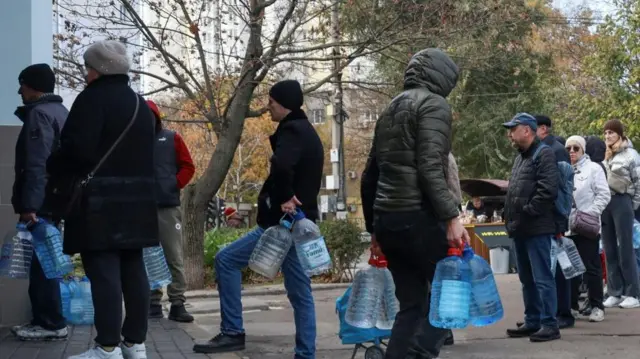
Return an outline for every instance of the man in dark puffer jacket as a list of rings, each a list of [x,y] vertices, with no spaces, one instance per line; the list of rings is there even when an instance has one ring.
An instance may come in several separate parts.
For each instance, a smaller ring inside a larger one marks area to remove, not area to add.
[[[386,359],[425,358],[436,358],[449,331],[432,327],[427,319],[429,306],[429,286],[435,271],[435,263],[446,256],[449,247],[459,247],[469,236],[458,219],[458,202],[449,190],[446,175],[451,144],[451,110],[445,98],[456,87],[458,68],[446,54],[437,49],[425,49],[414,55],[405,72],[403,92],[393,99],[376,124],[374,140],[361,185],[363,208],[368,232],[373,233],[372,241],[375,248],[378,244],[385,255],[396,286],[396,292],[401,309],[396,318],[386,354]]]
[[[555,281],[551,266],[551,247],[556,231],[554,216],[554,204],[558,190],[558,170],[555,155],[551,148],[542,144],[536,136],[537,123],[535,117],[522,112],[503,125],[509,130],[508,135],[512,144],[520,153],[513,166],[505,203],[505,218],[507,233],[514,239],[519,278],[522,284],[525,309],[525,324],[516,329],[508,329],[507,334],[511,337],[529,337],[532,342],[539,342],[560,339],[560,334],[556,317],[557,307],[557,298]]]

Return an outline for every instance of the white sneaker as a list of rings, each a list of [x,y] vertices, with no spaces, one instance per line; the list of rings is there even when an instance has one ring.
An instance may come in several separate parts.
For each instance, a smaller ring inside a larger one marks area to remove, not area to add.
[[[135,344],[130,347],[128,347],[125,343],[121,343],[121,347],[124,359],[147,359],[146,348],[145,344]]]
[[[593,308],[591,313],[589,317],[589,321],[592,322],[602,322],[604,319],[604,314],[605,314],[603,310],[599,308]]]
[[[22,330],[33,327],[33,325],[29,323],[21,325],[18,325],[11,327],[10,332],[15,336],[17,336],[17,333]]]
[[[622,303],[624,299],[621,297],[615,297],[611,296],[606,299],[603,304],[605,308],[613,308],[618,306]]]
[[[66,340],[68,336],[68,331],[66,327],[62,329],[58,330],[47,330],[39,326],[27,325],[29,326],[23,326],[17,330],[15,334],[20,340],[27,341],[53,341]]]
[[[640,307],[640,302],[637,298],[633,297],[627,297],[619,304],[620,308],[627,309],[637,308]]]
[[[67,359],[124,359],[121,349],[119,347],[115,347],[113,351],[109,352],[106,351],[99,346],[95,347],[81,354],[68,357]]]

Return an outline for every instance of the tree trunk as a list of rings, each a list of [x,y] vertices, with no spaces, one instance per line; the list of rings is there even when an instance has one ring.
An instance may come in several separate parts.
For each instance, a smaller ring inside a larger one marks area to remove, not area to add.
[[[196,184],[193,184],[184,189],[182,205],[183,219],[183,254],[186,280],[188,290],[203,289],[205,285],[204,278],[205,278],[204,255],[204,237],[205,215],[206,209],[198,206],[196,195]]]

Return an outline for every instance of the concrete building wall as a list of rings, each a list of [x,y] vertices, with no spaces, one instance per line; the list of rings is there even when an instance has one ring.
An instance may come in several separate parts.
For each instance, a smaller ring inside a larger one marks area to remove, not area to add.
[[[14,150],[16,139],[22,124],[13,114],[16,107],[22,103],[18,93],[18,74],[25,67],[34,63],[52,63],[52,0],[3,0],[3,10],[0,14],[0,43],[3,50],[2,63],[0,67],[0,239],[14,227],[17,219],[10,202],[14,175],[13,174]],[[28,281],[22,281],[0,278],[0,326],[10,325],[30,320],[30,306],[27,291]]]

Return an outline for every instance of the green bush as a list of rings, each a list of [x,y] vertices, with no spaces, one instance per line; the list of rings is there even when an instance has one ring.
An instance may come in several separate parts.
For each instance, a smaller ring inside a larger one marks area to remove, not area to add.
[[[205,265],[213,267],[215,255],[219,252],[220,249],[241,237],[251,229],[243,228],[239,229],[233,228],[221,227],[209,231],[205,233],[205,239],[204,243],[205,251]]]
[[[335,220],[331,221],[325,221],[318,224],[323,235],[333,263],[332,272],[332,281],[351,281],[355,272],[356,267],[360,260],[369,243],[363,242],[360,237],[361,229],[356,223],[346,220]]]

